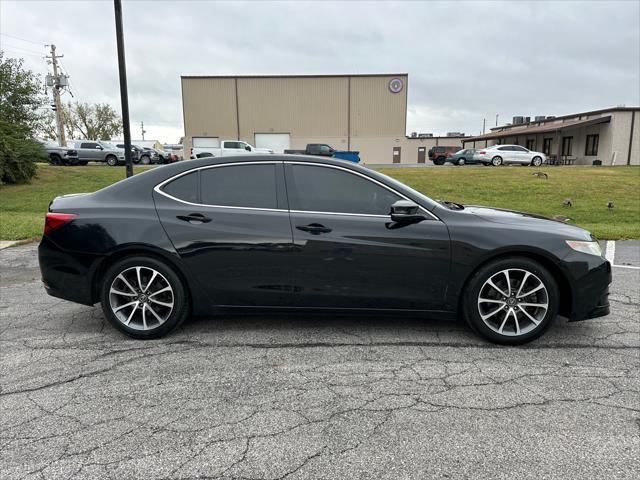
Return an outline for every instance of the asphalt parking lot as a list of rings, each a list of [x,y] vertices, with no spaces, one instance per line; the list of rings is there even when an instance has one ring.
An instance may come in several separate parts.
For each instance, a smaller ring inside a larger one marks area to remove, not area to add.
[[[541,340],[520,348],[496,347],[477,338],[462,324],[384,317],[296,316],[235,316],[190,320],[168,338],[144,342],[129,340],[107,324],[99,307],[84,307],[46,296],[40,284],[34,244],[0,251],[1,458],[2,478],[181,479],[194,478],[313,479],[536,478],[636,478],[640,467],[640,288],[640,242],[616,242],[614,277],[611,296],[612,314],[604,318],[570,324],[560,318]]]

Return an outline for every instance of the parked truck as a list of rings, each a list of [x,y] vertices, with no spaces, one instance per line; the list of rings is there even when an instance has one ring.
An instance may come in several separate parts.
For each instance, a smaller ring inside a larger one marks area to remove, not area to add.
[[[215,157],[252,154],[273,154],[274,150],[263,148],[257,148],[243,141],[233,140],[222,140],[219,147],[192,147],[190,157],[191,159],[214,156]]]
[[[284,150],[284,154],[299,154],[317,156],[326,156],[351,161],[357,163],[360,161],[359,152],[355,151],[338,151],[326,144],[307,144],[305,150]]]

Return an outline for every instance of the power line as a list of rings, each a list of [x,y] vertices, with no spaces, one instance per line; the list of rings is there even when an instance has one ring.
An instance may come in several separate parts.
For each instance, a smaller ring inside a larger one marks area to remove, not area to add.
[[[5,44],[0,48],[8,48],[25,51],[26,52],[35,54],[39,54],[43,55],[43,53],[17,46],[9,44]]]
[[[46,45],[42,42],[38,42],[19,37],[16,36],[3,33],[0,33],[0,35],[18,40],[34,44],[41,46],[43,46]]]
[[[11,51],[11,49],[7,49],[7,53],[9,53],[12,57],[15,56],[31,56],[39,58],[42,58],[46,55],[42,54],[28,53],[17,51]],[[4,47],[2,50],[5,51]]]

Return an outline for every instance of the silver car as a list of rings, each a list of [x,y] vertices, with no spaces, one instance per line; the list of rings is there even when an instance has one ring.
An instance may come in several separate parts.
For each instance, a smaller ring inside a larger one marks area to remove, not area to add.
[[[477,150],[474,156],[474,161],[482,163],[485,165],[492,165],[497,166],[505,164],[515,164],[539,166],[547,161],[545,154],[540,152],[531,151],[524,147],[517,145],[496,145]]]
[[[85,163],[90,161],[97,162],[105,162],[110,166],[115,166],[121,163],[124,163],[125,158],[124,154],[124,150],[119,149],[114,145],[108,142],[102,141],[76,140],[68,142],[68,145],[73,146],[78,154],[79,161]]]

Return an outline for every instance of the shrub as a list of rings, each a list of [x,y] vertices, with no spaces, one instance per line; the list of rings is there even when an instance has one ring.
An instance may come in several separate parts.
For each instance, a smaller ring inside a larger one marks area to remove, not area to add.
[[[47,161],[47,155],[40,143],[25,136],[22,128],[11,125],[4,121],[0,121],[0,182],[4,184],[12,184],[29,183],[36,174],[37,171],[35,162],[39,160]]]

